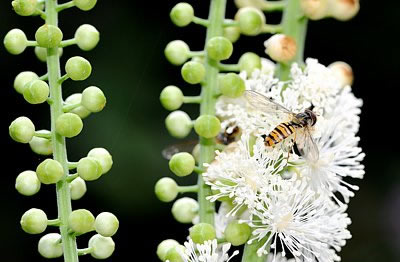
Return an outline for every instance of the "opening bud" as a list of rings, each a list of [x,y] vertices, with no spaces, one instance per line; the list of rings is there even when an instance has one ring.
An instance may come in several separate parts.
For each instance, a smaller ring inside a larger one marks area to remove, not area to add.
[[[88,24],[82,24],[77,30],[74,37],[76,41],[79,48],[85,51],[89,51],[96,47],[98,43],[100,38],[100,34],[98,30],[93,26]]]
[[[203,137],[208,138],[212,138],[218,135],[221,129],[221,125],[220,120],[216,117],[212,115],[202,115],[196,119],[194,126],[194,128],[197,134]]]
[[[88,154],[88,157],[91,157],[96,159],[100,163],[102,170],[102,174],[104,174],[108,172],[111,168],[113,164],[112,156],[111,155],[106,149],[102,148],[95,148],[91,150],[90,150]]]
[[[349,85],[351,86],[353,83],[354,78],[353,71],[350,65],[346,63],[341,61],[337,61],[329,65],[328,68],[330,68],[333,73],[341,83],[342,87]]]
[[[171,210],[172,214],[177,221],[181,223],[192,223],[193,219],[197,216],[199,207],[199,205],[197,201],[191,198],[187,197],[183,197],[174,202],[174,203]]]
[[[81,81],[86,79],[90,76],[92,69],[90,62],[84,58],[79,56],[76,56],[71,58],[66,62],[65,69],[67,74],[72,80],[77,81]]]
[[[194,11],[193,7],[189,4],[184,2],[180,3],[179,3],[173,7],[170,13],[170,17],[173,23],[177,26],[182,27],[186,26],[191,23],[194,17]]]
[[[44,24],[46,25],[39,27],[35,34],[35,38],[39,45],[40,46],[46,48],[54,48],[58,46],[61,42],[63,38],[63,34],[62,32],[57,26]]]
[[[34,80],[28,83],[27,83],[23,93],[24,98],[28,103],[33,104],[38,104],[46,102],[47,99],[49,95],[50,91],[48,84],[44,81],[40,80]]]
[[[184,80],[189,83],[192,84],[197,84],[201,82],[204,79],[205,75],[205,68],[203,64],[199,62],[194,61],[190,61],[185,63],[181,69],[181,74]]]
[[[165,120],[165,125],[171,136],[178,138],[183,138],[187,136],[190,132],[192,128],[192,122],[189,116],[185,112],[178,110],[177,111],[171,112],[167,117]]]
[[[98,179],[102,174],[102,167],[100,163],[96,158],[90,157],[87,157],[80,159],[77,166],[77,172],[79,176],[83,179],[87,181],[92,181]]]
[[[30,16],[34,14],[36,10],[37,2],[37,0],[16,0],[11,3],[14,10],[18,15],[23,16]]]
[[[206,46],[206,50],[209,57],[217,61],[224,60],[228,59],[232,54],[233,50],[233,46],[231,42],[227,38],[220,36],[219,36],[211,38],[207,43]]]
[[[219,86],[220,90],[223,95],[231,98],[235,98],[239,97],[244,94],[245,88],[245,84],[243,79],[238,75],[234,73],[230,73],[223,75],[219,80]]]
[[[50,139],[35,136],[34,135],[32,139],[29,143],[31,150],[35,153],[41,155],[50,155],[53,153],[52,144]],[[47,130],[39,130],[38,133],[46,134],[50,134],[51,132]]]
[[[102,212],[96,217],[95,224],[95,231],[104,237],[110,237],[114,235],[117,231],[119,226],[119,222],[116,216],[113,214],[109,212]]]
[[[35,172],[33,171],[28,170],[21,173],[17,176],[15,186],[16,190],[21,194],[27,196],[31,196],[35,194],[40,191],[41,184]]]
[[[36,73],[29,71],[26,71],[19,73],[16,77],[14,81],[14,88],[18,93],[23,94],[24,91],[26,87],[27,86],[25,85],[31,81],[38,79],[39,77]]]
[[[331,15],[337,19],[342,21],[346,21],[354,17],[359,11],[360,7],[359,0],[329,0],[330,9]]]
[[[98,0],[73,0],[73,2],[77,8],[82,9],[80,10],[86,11],[90,10],[96,5],[97,1]]]
[[[164,53],[167,59],[171,64],[176,65],[181,65],[187,61],[189,59],[190,55],[190,49],[189,47],[184,41],[180,40],[174,40],[167,44],[166,49],[165,47]]]
[[[194,169],[195,165],[195,160],[191,154],[186,152],[181,152],[172,156],[172,157],[169,162],[169,167],[172,172],[176,175],[181,177],[186,176],[192,173]]]
[[[70,229],[77,233],[82,234],[92,231],[94,228],[95,219],[92,213],[89,211],[85,209],[79,209],[71,212],[68,218],[68,225]]]
[[[70,113],[73,113],[77,115],[82,119],[83,119],[90,115],[91,112],[89,110],[82,106],[79,106],[70,111]],[[82,98],[82,94],[78,93],[75,93],[66,98],[65,103],[68,104],[74,104],[81,103]]]
[[[27,143],[31,141],[35,133],[35,127],[33,123],[29,118],[25,117],[19,117],[16,119],[10,124],[9,129],[9,134],[12,139],[17,142],[23,143]]]
[[[51,159],[46,159],[37,166],[36,172],[38,179],[44,184],[51,184],[56,183],[63,177],[64,173],[63,167],[62,166],[58,161]]]
[[[28,41],[25,34],[22,30],[18,29],[11,29],[6,35],[3,42],[6,49],[10,54],[16,55],[20,54],[26,49]]]
[[[177,196],[179,192],[178,187],[178,186],[175,181],[171,178],[167,177],[164,177],[157,181],[155,185],[155,193],[158,199],[164,202],[170,202],[174,200]]]
[[[199,223],[195,225],[190,229],[190,237],[193,241],[193,242],[198,244],[202,244],[206,241],[215,239],[216,237],[216,232],[213,226],[207,223]]]
[[[303,11],[306,16],[312,20],[318,20],[327,17],[329,14],[329,0],[300,0],[300,4]]]
[[[260,57],[256,54],[251,52],[247,52],[242,55],[239,60],[239,65],[240,71],[246,71],[247,75],[250,76],[255,69],[261,69],[261,65],[262,66]]]
[[[287,62],[291,60],[295,57],[297,50],[297,46],[296,42],[292,37],[282,34],[275,34],[266,41],[264,43],[266,50],[265,49],[266,54],[270,56],[273,60],[280,62]]]
[[[251,234],[251,230],[249,226],[246,224],[241,224],[236,220],[234,220],[229,223],[225,229],[224,233],[226,240],[232,244],[234,246],[238,246],[244,244],[249,238]]]
[[[115,244],[111,237],[104,237],[98,234],[97,234],[93,236],[92,236],[89,241],[89,247],[93,249],[91,253],[90,252],[91,256],[97,259],[105,259],[111,256],[115,249]]]
[[[263,27],[266,22],[265,14],[258,9],[253,7],[245,7],[239,9],[235,16],[235,21],[236,19],[239,23],[239,27],[241,32],[245,35],[253,36],[257,35],[261,32]]]
[[[170,239],[169,239],[162,241],[157,247],[157,251],[156,251],[158,258],[162,261],[166,261],[166,256],[169,250],[176,247],[180,245],[176,240]]]
[[[181,245],[177,245],[177,246],[170,248],[166,254],[165,259],[165,261],[174,262],[183,262],[185,261],[181,258],[183,257],[180,255],[185,253],[185,247]]]
[[[184,96],[182,92],[178,87],[170,85],[170,86],[165,87],[162,91],[160,95],[160,101],[164,108],[168,110],[175,110],[181,107],[182,103],[183,105]]]
[[[82,130],[83,128],[83,123],[81,119],[78,115],[71,113],[64,113],[57,118],[56,123],[56,132],[61,135],[66,137],[71,138],[78,135]]]
[[[38,246],[38,250],[40,254],[44,257],[49,259],[54,258],[62,257],[63,251],[61,239],[61,235],[57,233],[50,233],[45,235],[39,240]]]
[[[34,52],[37,58],[42,62],[46,62],[47,58],[47,49],[42,47],[37,46],[34,48]],[[61,48],[58,48],[58,53],[59,57],[61,57],[63,53],[63,48],[59,47]]]
[[[234,43],[239,39],[240,35],[240,28],[236,26],[231,26],[229,27],[225,27],[223,32],[223,36],[227,38],[230,42]]]
[[[70,191],[71,199],[73,200],[77,200],[83,197],[84,194],[86,193],[87,189],[85,181],[81,178],[80,177],[76,177],[70,184]]]
[[[87,88],[82,92],[81,102],[82,106],[83,106],[91,112],[99,112],[105,107],[106,103],[106,98],[102,90],[97,87],[93,86],[91,86]]]
[[[23,214],[23,215],[20,222],[22,228],[26,233],[33,234],[39,234],[45,231],[46,230],[48,221],[46,213],[40,209],[35,208],[31,208]]]

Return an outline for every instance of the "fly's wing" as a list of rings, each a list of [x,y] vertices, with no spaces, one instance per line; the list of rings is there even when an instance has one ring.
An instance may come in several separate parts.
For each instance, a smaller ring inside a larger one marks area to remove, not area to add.
[[[191,152],[198,142],[197,140],[189,140],[184,142],[175,144],[168,146],[164,149],[163,149],[161,153],[164,159],[170,160],[174,154],[181,152]]]
[[[298,139],[296,139],[296,144],[299,151],[301,155],[302,155],[308,160],[314,161],[312,162],[318,161],[319,157],[319,150],[317,145],[314,141],[311,135],[310,130],[306,127],[302,130],[301,134],[302,133]]]

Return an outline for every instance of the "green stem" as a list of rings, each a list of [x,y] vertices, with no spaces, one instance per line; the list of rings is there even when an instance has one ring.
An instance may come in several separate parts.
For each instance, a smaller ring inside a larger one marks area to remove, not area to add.
[[[78,254],[79,256],[84,255],[91,254],[89,253],[93,252],[93,247],[87,247],[89,248],[79,249],[78,250]]]
[[[193,17],[193,23],[204,26],[204,27],[208,27],[210,23],[210,21],[208,21],[208,20],[197,17]]]
[[[73,39],[64,40],[61,42],[60,47],[65,47],[73,45],[77,43],[77,40],[75,38],[71,38]]]
[[[63,106],[63,112],[66,113],[71,111],[80,106],[81,106],[81,105],[80,101],[79,103],[72,104],[68,104]]]
[[[50,133],[45,133],[40,131],[36,131],[34,134],[35,137],[46,138],[46,139],[50,139],[52,138],[52,134]]]
[[[262,32],[265,33],[272,33],[270,34],[280,33],[284,30],[283,29],[282,25],[279,24],[277,25],[264,24],[263,29],[262,27]]]
[[[66,181],[70,183],[71,182],[79,176],[78,173],[74,173],[76,174],[70,174],[66,179]]]
[[[39,76],[39,80],[47,81],[48,79],[48,73],[45,74],[40,77]]]
[[[288,1],[286,0],[282,0],[280,1],[264,1],[264,2],[260,8],[264,11],[271,11],[269,12],[276,11],[280,11],[284,9],[287,4]]]
[[[226,27],[239,26],[239,22],[231,19],[225,19],[224,22],[223,26]]]
[[[183,98],[183,102],[186,103],[201,103],[201,96],[186,96]]]
[[[56,6],[56,11],[59,12],[65,9],[70,8],[75,6],[74,2],[72,1],[68,2],[67,2]]]
[[[48,220],[47,225],[50,226],[58,226],[56,227],[60,226],[61,222],[60,219],[56,218],[58,219],[54,219]]]
[[[178,189],[179,193],[197,193],[198,191],[198,185],[193,185],[191,186],[179,186]]]
[[[39,45],[38,44],[37,41],[32,40],[28,40],[27,42],[27,46],[31,47],[35,47]]]
[[[218,67],[220,71],[236,72],[240,72],[240,69],[239,64],[228,64],[218,63]]]
[[[69,76],[66,74],[64,75],[58,79],[59,84],[61,84],[68,79],[69,79]]]
[[[47,49],[47,62],[48,76],[51,98],[53,102],[50,107],[51,119],[51,129],[52,137],[53,155],[54,159],[58,161],[63,167],[64,171],[64,177],[56,184],[56,188],[58,211],[58,217],[61,222],[60,231],[62,239],[64,258],[64,262],[75,262],[79,261],[78,258],[77,246],[75,237],[68,234],[68,218],[72,210],[69,186],[69,184],[66,180],[69,173],[67,161],[66,143],[65,138],[57,133],[55,129],[55,124],[57,119],[63,112],[63,104],[61,84],[57,81],[61,78],[60,69],[60,63],[58,53],[58,47]],[[57,0],[46,0],[46,24],[58,26]]]
[[[205,55],[205,51],[190,51],[189,53],[189,57],[203,57]]]

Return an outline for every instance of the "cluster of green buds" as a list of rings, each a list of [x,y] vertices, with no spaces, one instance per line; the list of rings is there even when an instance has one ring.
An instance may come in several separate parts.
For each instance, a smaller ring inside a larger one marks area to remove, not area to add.
[[[39,16],[46,22],[35,32],[35,40],[28,40],[24,32],[19,29],[13,29],[7,33],[4,39],[4,44],[8,52],[14,55],[20,54],[28,47],[34,47],[37,58],[47,64],[48,73],[38,76],[35,72],[25,71],[17,75],[14,82],[14,88],[30,104],[48,103],[50,107],[51,119],[51,130],[37,130],[34,124],[28,117],[22,116],[14,120],[9,127],[9,133],[12,139],[18,142],[28,144],[34,153],[46,158],[33,170],[24,171],[17,176],[15,187],[20,194],[27,196],[31,196],[39,192],[42,184],[48,185],[53,183],[56,187],[58,210],[58,217],[54,219],[49,219],[43,210],[35,208],[26,211],[21,218],[22,229],[29,234],[42,234],[48,226],[59,227],[61,233],[50,233],[43,236],[40,240],[38,246],[39,253],[45,258],[56,258],[64,255],[65,261],[78,261],[78,255],[88,254],[98,259],[104,259],[110,256],[116,247],[111,237],[116,233],[119,225],[118,219],[112,213],[106,212],[101,213],[96,217],[89,211],[85,209],[72,210],[71,201],[79,199],[87,192],[86,181],[92,181],[98,179],[111,169],[113,163],[112,156],[105,148],[95,148],[77,162],[69,162],[67,158],[66,139],[77,136],[83,129],[83,119],[87,117],[92,113],[100,112],[105,106],[106,98],[102,90],[94,86],[86,87],[82,93],[73,94],[64,100],[62,94],[62,83],[67,80],[80,81],[87,79],[93,70],[89,61],[79,55],[68,59],[65,65],[65,74],[61,76],[59,59],[63,52],[63,48],[75,44],[82,50],[89,51],[98,45],[100,34],[94,26],[86,24],[79,27],[72,39],[63,40],[64,36],[58,25],[58,13],[68,8],[76,7],[84,11],[91,10],[96,4],[97,0],[75,0],[61,4],[54,0],[16,0],[11,3],[15,12],[22,16]],[[90,239],[87,248],[77,249],[76,237],[94,230],[97,234]]]

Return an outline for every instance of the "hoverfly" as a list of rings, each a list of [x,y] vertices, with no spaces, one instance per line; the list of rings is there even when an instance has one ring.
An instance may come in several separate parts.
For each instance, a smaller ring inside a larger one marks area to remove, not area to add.
[[[265,145],[268,147],[272,147],[285,140],[292,135],[294,135],[293,142],[296,144],[299,151],[307,160],[316,161],[319,159],[319,152],[318,147],[313,140],[311,135],[310,128],[316,124],[317,116],[311,109],[307,109],[303,112],[297,113],[292,112],[283,106],[275,102],[271,99],[255,91],[245,90],[244,96],[251,107],[263,113],[277,116],[281,118],[289,118],[290,120],[286,122],[283,122],[278,125],[267,135],[263,135]],[[299,140],[297,137],[298,134],[302,136]]]

